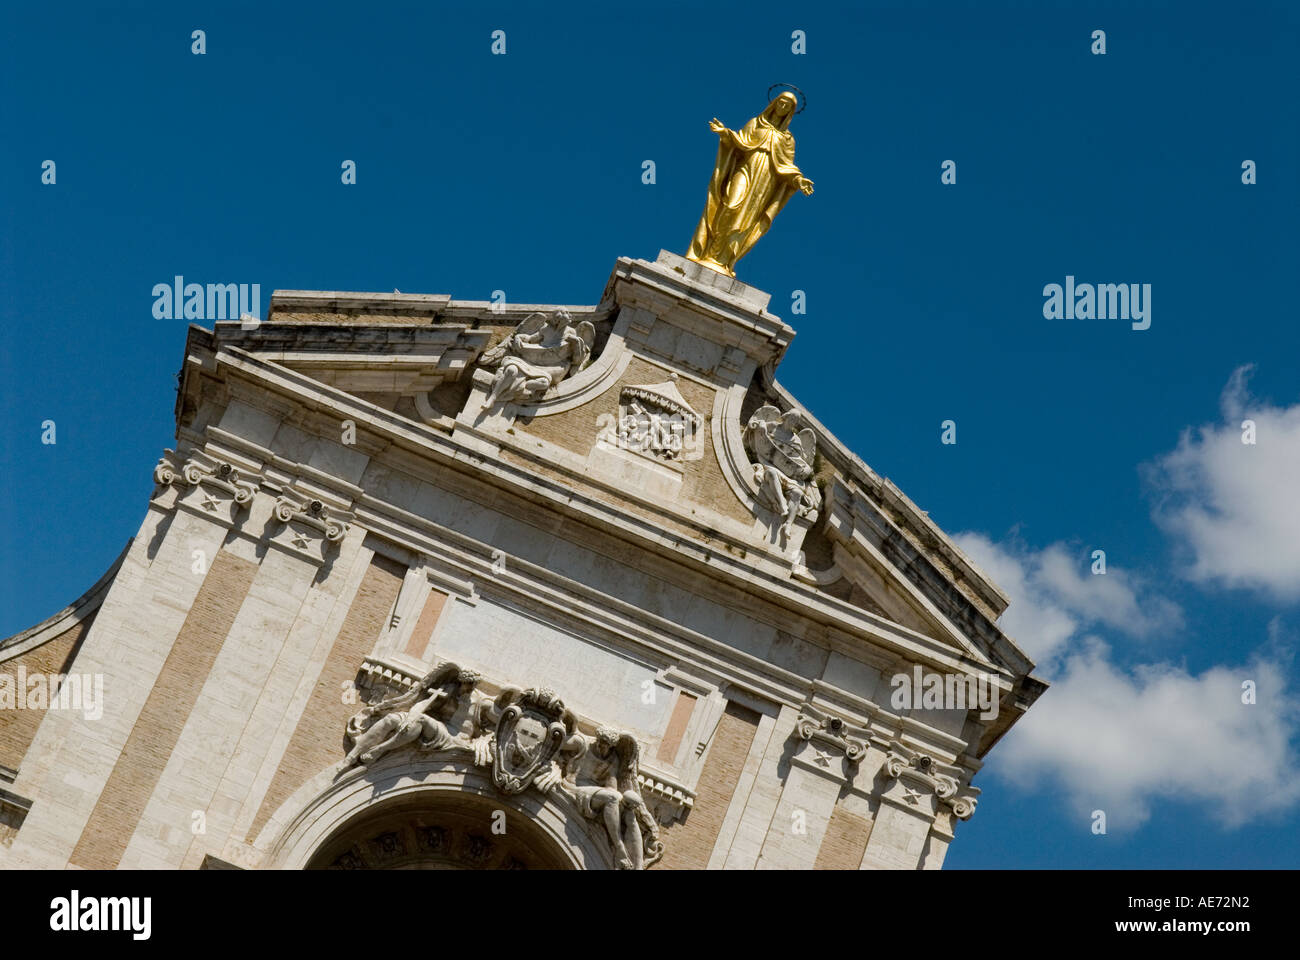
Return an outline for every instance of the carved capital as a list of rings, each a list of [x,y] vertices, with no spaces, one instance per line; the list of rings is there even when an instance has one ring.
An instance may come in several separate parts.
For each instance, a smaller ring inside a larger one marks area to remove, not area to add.
[[[954,816],[963,820],[969,819],[976,809],[980,789],[961,784],[962,770],[942,764],[928,755],[914,751],[895,741],[889,745],[889,753],[882,767],[882,775],[889,779],[897,780],[911,789],[905,790],[907,802],[915,804],[916,787],[933,796],[937,802],[950,807]]]
[[[801,710],[793,731],[793,736],[800,740],[830,747],[832,752],[840,754],[849,775],[866,756],[867,748],[866,739],[868,731],[864,728],[851,725],[846,721],[805,703]],[[815,757],[809,762],[824,769],[831,768],[831,756],[825,750],[817,749]]]
[[[275,517],[282,526],[270,539],[270,543],[318,565],[323,564],[328,555],[344,538],[354,517],[352,513],[328,506],[321,500],[295,490],[286,490],[278,497],[274,510]]]
[[[176,505],[225,526],[233,526],[241,513],[251,504],[263,478],[260,474],[240,467],[196,449],[182,463],[176,451],[167,450],[154,469],[154,481],[162,488],[175,485],[181,489]],[[155,495],[155,502],[161,494],[159,490]]]

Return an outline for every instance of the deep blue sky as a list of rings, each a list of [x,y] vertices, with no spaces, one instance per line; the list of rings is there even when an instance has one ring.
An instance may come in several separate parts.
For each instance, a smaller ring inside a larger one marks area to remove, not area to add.
[[[173,442],[173,398],[187,324],[153,319],[151,287],[180,273],[191,281],[261,283],[263,310],[274,288],[423,292],[486,300],[499,287],[514,302],[595,303],[618,255],[653,259],[660,247],[684,253],[701,208],[717,142],[706,123],[715,115],[735,129],[760,110],[773,81],[798,83],[810,102],[791,127],[814,197],[796,196],[739,270],[799,332],[777,376],[830,430],[949,530],[1015,536],[1031,549],[1065,541],[1084,557],[1096,545],[1184,608],[1187,626],[1115,654],[1120,662],[1161,659],[1199,670],[1248,657],[1273,617],[1296,610],[1249,593],[1204,590],[1178,578],[1137,467],[1172,448],[1184,427],[1217,420],[1219,392],[1239,364],[1257,363],[1251,390],[1282,405],[1296,403],[1297,155],[1295,4],[1256,3],[732,5],[222,4],[50,4],[5,4],[0,52],[0,637],[35,623],[70,602],[99,577],[142,521],[158,455]],[[1192,805],[1163,809],[1139,830],[1099,840],[1081,828],[1051,788],[1028,794],[986,773],[982,806],[954,844],[950,866],[1295,866],[1300,843],[1281,819],[1222,830]],[[1045,321],[1041,288],[1069,274],[1082,281],[1152,283],[1152,329],[1134,333],[1123,320]],[[958,445],[939,445],[939,423],[957,420]],[[508,55],[490,56],[490,33],[507,30]],[[790,316],[792,290],[807,291],[808,315]],[[1107,31],[1107,55],[1090,55],[1091,30]],[[42,420],[57,421],[57,446],[40,445]],[[940,185],[940,163],[957,161],[958,184]],[[1241,184],[1242,160],[1257,161],[1259,184]],[[57,161],[57,185],[41,185],[41,161]],[[207,54],[191,55],[191,30],[206,30]],[[340,163],[357,162],[357,185],[340,184]],[[807,31],[807,55],[791,54],[793,29]],[[645,159],[657,163],[657,184],[640,182]]]

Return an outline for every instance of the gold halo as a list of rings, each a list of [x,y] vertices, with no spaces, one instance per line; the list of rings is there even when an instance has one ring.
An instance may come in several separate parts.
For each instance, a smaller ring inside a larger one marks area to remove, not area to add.
[[[806,106],[806,95],[797,87],[792,84],[786,83],[777,83],[769,86],[767,94],[770,103],[772,99],[772,92],[778,88],[785,88],[794,92],[797,96],[799,103],[798,109],[795,111],[795,115],[802,113]]]

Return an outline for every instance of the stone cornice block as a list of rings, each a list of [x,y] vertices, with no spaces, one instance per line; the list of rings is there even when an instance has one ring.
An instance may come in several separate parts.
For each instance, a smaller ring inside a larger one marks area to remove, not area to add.
[[[701,362],[720,379],[746,381],[755,367],[778,361],[795,335],[793,329],[765,310],[768,294],[664,251],[656,263],[620,257],[605,289],[605,299],[612,299],[622,308],[639,308],[653,315],[656,323],[642,333],[646,343],[671,359],[702,369]],[[655,329],[661,324],[682,330],[688,337],[675,336]],[[697,341],[712,345],[716,356],[701,348]],[[644,324],[629,331],[635,336]]]
[[[327,313],[351,311],[362,312],[436,315],[450,302],[451,297],[447,295],[326,291],[276,290],[272,295],[268,313],[302,311],[317,313]]]

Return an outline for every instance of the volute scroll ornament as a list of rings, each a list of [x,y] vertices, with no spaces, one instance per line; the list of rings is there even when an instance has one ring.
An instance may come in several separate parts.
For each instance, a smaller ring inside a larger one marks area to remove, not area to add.
[[[961,784],[962,770],[940,763],[928,755],[910,749],[895,741],[889,745],[889,753],[881,771],[888,779],[897,779],[913,785],[929,788],[939,802],[950,807],[957,818],[964,820],[972,817],[978,802],[979,788]]]

